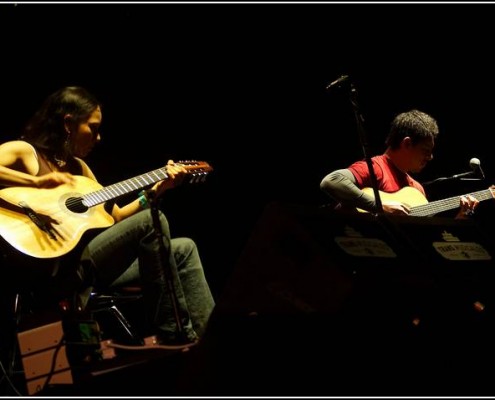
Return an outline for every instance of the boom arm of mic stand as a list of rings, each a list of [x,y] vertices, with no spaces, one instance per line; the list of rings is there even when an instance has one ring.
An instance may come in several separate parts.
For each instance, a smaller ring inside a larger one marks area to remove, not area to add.
[[[442,177],[423,183],[424,187],[438,182],[445,181],[459,180],[464,181],[473,181],[482,180],[479,178],[469,178],[467,177],[472,176],[476,173],[473,171],[471,171],[467,172],[458,174],[448,177]]]

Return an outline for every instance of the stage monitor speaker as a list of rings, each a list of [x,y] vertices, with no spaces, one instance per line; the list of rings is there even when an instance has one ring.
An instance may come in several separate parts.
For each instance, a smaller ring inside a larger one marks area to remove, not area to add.
[[[379,322],[404,319],[404,324],[417,323],[418,315],[441,314],[471,313],[492,302],[494,246],[492,241],[473,221],[448,218],[399,217],[361,213],[341,213],[325,208],[274,202],[267,205],[243,251],[219,301],[215,313],[223,315],[323,315],[344,316],[348,314],[350,319],[362,318]]]
[[[380,280],[395,276],[405,269],[400,260],[409,259],[409,251],[385,223],[371,213],[347,214],[337,213],[327,208],[278,203],[269,203],[257,223],[238,261],[217,307],[217,313],[245,315],[254,314],[337,314],[353,295],[356,289],[356,284],[373,276]]]

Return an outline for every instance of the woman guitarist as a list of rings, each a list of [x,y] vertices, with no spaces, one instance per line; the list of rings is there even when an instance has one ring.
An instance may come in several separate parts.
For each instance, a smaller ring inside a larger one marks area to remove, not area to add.
[[[85,230],[95,227],[102,229],[78,253],[76,268],[59,271],[53,281],[60,280],[60,285],[76,292],[77,307],[84,308],[93,289],[106,288],[138,278],[142,286],[147,318],[152,330],[163,344],[189,343],[197,341],[203,332],[214,305],[214,300],[209,288],[195,243],[189,238],[171,238],[167,218],[159,211],[159,224],[163,235],[156,235],[155,222],[149,209],[150,196],[157,198],[183,180],[188,171],[184,165],[169,161],[164,168],[98,191],[80,201],[75,193],[85,193],[90,189],[100,189],[96,178],[84,159],[99,141],[102,118],[102,107],[95,97],[82,87],[64,87],[49,96],[27,124],[20,139],[0,144],[0,183],[5,188],[0,190],[0,216],[1,234],[25,262],[64,257],[78,242]],[[142,187],[149,188],[128,204],[121,206],[105,200]],[[167,271],[171,273],[173,285],[171,291]],[[176,299],[170,294],[175,291]]]

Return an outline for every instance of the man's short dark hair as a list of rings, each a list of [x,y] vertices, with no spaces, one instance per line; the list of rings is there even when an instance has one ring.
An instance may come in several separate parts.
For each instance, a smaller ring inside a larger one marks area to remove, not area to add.
[[[389,134],[386,140],[386,145],[394,149],[399,147],[403,138],[410,137],[414,145],[429,138],[435,139],[439,132],[438,126],[436,120],[428,114],[415,109],[397,115],[392,121]]]

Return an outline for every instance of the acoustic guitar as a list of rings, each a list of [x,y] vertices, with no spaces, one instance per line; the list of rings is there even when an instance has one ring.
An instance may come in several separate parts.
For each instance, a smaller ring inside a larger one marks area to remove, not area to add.
[[[76,247],[84,233],[91,229],[108,227],[114,224],[113,217],[107,213],[104,207],[105,202],[117,198],[134,191],[148,187],[159,181],[167,179],[166,166],[108,186],[104,187],[92,179],[82,176],[75,176],[75,185],[63,184],[53,188],[9,187],[0,190],[0,236],[15,249],[27,255],[38,258],[52,258],[61,256],[68,253]],[[203,161],[180,161],[187,171],[187,175],[182,182],[193,183],[204,181],[205,177],[213,170],[209,164]]]
[[[402,203],[408,206],[411,209],[409,215],[414,216],[429,216],[452,209],[458,208],[460,204],[460,195],[440,200],[429,202],[421,192],[413,187],[407,186],[394,193],[388,193],[379,191],[379,196],[382,201],[394,201]],[[479,201],[489,200],[495,198],[495,186],[492,186],[488,189],[482,190],[471,193],[467,193],[474,197]],[[363,191],[374,198],[374,192],[372,188],[364,188]],[[360,209],[357,210],[361,212],[367,212],[367,211]]]

